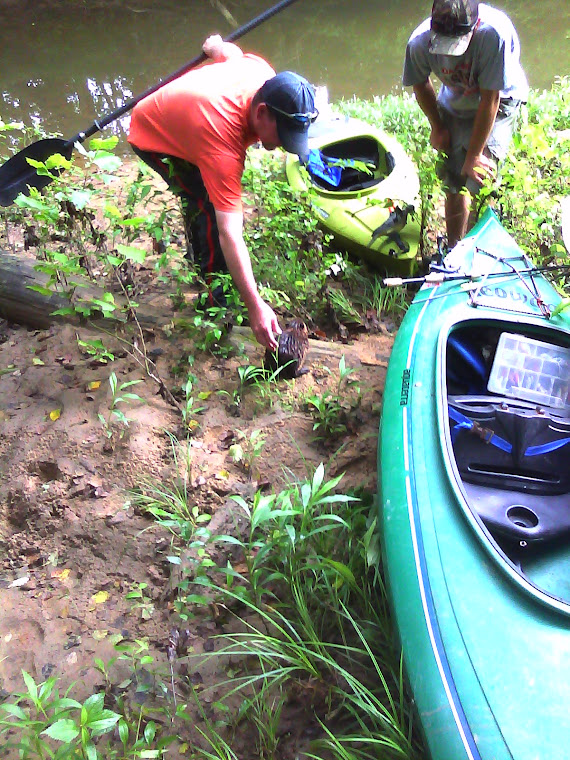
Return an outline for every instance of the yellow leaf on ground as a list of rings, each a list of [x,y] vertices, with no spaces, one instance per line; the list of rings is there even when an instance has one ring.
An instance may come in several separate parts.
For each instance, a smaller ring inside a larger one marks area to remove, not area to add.
[[[42,360],[37,357],[34,357],[32,361],[33,365],[38,366],[45,366],[45,364]]]
[[[61,569],[55,569],[51,574],[52,577],[62,581],[66,580],[70,573],[71,572],[69,568],[63,568]]]
[[[100,629],[102,630],[93,630],[92,635],[94,639],[99,641],[102,640],[108,636],[109,631],[105,629]]]
[[[106,602],[109,597],[109,593],[106,591],[99,591],[91,597],[92,603],[97,604],[102,604]]]
[[[61,409],[54,409],[56,410],[52,410],[49,414],[50,420],[55,421],[59,419],[61,415]]]
[[[99,381],[93,381],[88,383],[87,388],[87,390],[95,390],[99,388],[101,384],[101,381],[97,380]]]

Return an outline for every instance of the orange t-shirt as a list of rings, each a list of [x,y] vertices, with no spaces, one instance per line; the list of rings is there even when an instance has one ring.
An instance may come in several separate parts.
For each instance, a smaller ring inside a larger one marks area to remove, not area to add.
[[[242,211],[241,184],[246,148],[256,142],[257,137],[248,126],[248,113],[254,93],[276,73],[265,60],[252,54],[243,54],[202,66],[183,75],[138,103],[132,113],[128,141],[141,150],[169,155],[186,160],[199,168],[210,199],[217,210],[231,212]]]

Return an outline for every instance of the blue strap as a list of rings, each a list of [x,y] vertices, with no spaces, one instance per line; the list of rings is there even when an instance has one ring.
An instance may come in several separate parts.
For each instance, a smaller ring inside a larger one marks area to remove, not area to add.
[[[525,450],[524,455],[530,457],[543,455],[559,449],[570,443],[570,437],[560,439],[543,444],[529,447]],[[475,426],[474,422],[453,407],[448,406],[449,417],[457,423],[451,431],[452,442],[453,444],[460,430],[470,430]],[[488,443],[508,453],[512,452],[512,445],[489,430],[490,435],[481,439]]]
[[[529,446],[523,455],[531,457],[549,453],[563,447],[570,442],[570,438],[565,438],[535,446]]]
[[[475,427],[475,423],[453,407],[449,406],[448,408],[449,416],[457,423],[451,431],[452,442],[454,443],[458,433],[462,429],[469,430]],[[485,442],[492,445],[510,454],[512,451],[512,445],[497,435],[493,431],[489,430],[487,431],[491,434],[481,439]]]

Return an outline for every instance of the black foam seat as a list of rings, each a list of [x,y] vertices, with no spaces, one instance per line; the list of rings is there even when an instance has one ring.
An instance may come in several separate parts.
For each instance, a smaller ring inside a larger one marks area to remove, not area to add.
[[[534,540],[546,540],[570,532],[570,419],[556,414],[551,410],[539,410],[530,403],[488,396],[449,396],[450,427],[454,454],[470,506],[489,526],[512,537]]]

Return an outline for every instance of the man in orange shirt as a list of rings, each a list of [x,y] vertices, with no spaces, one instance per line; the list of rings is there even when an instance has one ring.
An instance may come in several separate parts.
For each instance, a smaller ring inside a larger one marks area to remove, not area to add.
[[[141,101],[133,110],[128,139],[135,153],[163,177],[173,191],[181,197],[187,230],[191,235],[195,262],[200,264],[202,275],[209,284],[214,272],[229,272],[247,308],[251,327],[258,341],[267,348],[274,350],[281,330],[275,313],[259,295],[243,233],[241,182],[247,148],[259,140],[268,151],[279,147],[305,158],[308,152],[308,128],[317,115],[312,87],[304,78],[292,72],[275,73],[268,63],[258,56],[243,53],[238,46],[223,41],[219,35],[213,35],[204,42],[203,51],[213,62],[185,74]],[[210,303],[226,301],[219,288],[209,295]]]

